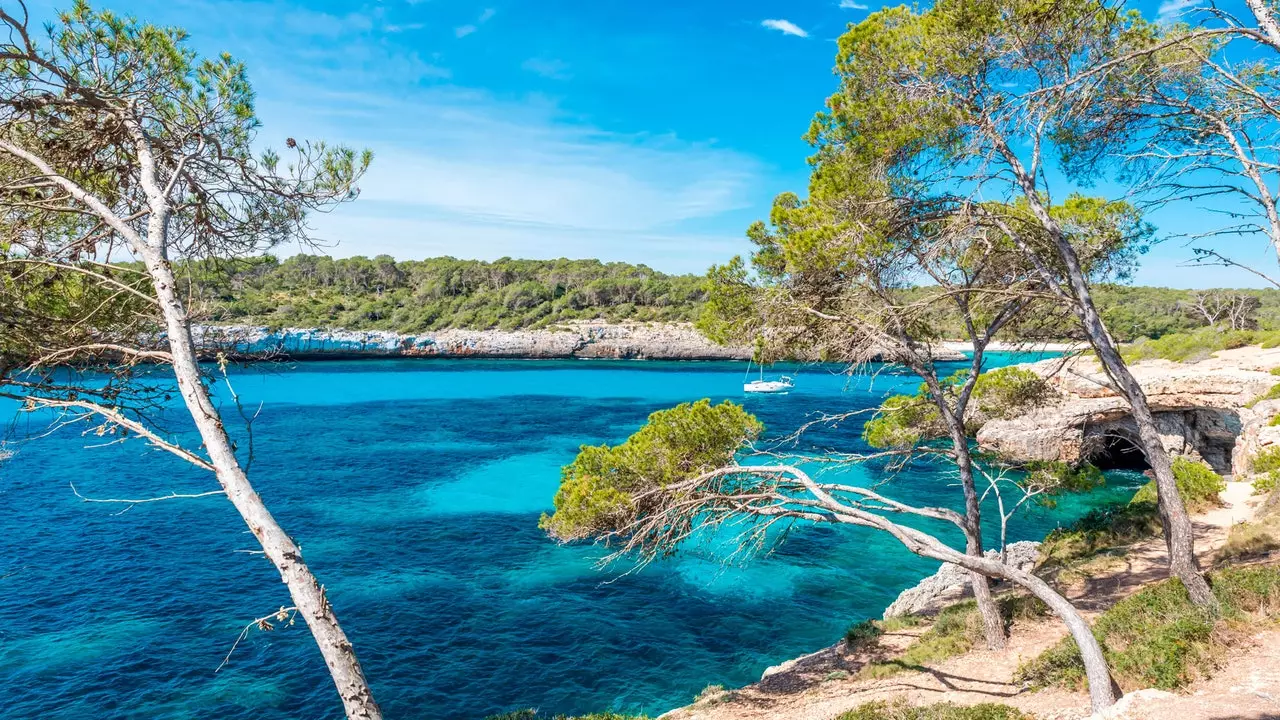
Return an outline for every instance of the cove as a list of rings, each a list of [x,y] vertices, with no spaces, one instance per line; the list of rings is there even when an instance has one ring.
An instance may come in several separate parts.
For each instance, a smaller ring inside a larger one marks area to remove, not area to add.
[[[558,546],[537,530],[538,516],[550,508],[562,465],[572,460],[580,444],[622,441],[653,411],[703,397],[741,400],[777,437],[824,413],[872,409],[889,393],[915,390],[918,378],[876,368],[852,377],[814,366],[798,369],[797,389],[788,395],[742,398],[743,363],[584,361],[362,360],[265,364],[235,371],[232,378],[248,411],[258,410],[250,477],[326,586],[389,718],[460,720],[525,707],[569,714],[610,709],[655,714],[688,702],[707,684],[740,685],[754,681],[766,667],[832,644],[852,622],[879,614],[897,593],[937,567],[871,530],[800,526],[775,553],[727,566],[712,542],[633,574],[595,568],[596,547]],[[90,497],[140,497],[214,489],[212,478],[136,441],[106,445],[73,427],[15,446],[16,455],[0,467],[0,678],[10,695],[0,717],[63,720],[86,718],[339,718],[341,707],[304,626],[251,632],[220,672],[214,672],[246,623],[289,603],[283,587],[230,506],[219,497],[131,506],[83,503],[67,485]],[[1023,514],[1011,525],[1010,540],[1036,538],[1096,506],[1126,497],[1142,478],[1118,471],[1103,490]],[[956,504],[943,467],[913,466],[895,476],[886,491],[905,500]],[[804,435],[799,451],[862,450],[860,417]],[[842,469],[845,481],[880,482],[883,468]],[[11,435],[19,438],[41,426],[21,415]],[[991,367],[1025,359],[1001,353],[992,357]],[[187,432],[180,414],[173,415],[174,433]]]

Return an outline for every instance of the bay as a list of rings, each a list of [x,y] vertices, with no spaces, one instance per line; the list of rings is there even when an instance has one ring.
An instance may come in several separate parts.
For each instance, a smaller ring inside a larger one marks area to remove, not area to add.
[[[461,720],[526,707],[567,714],[610,709],[655,714],[688,702],[707,684],[740,685],[754,681],[766,667],[831,644],[855,621],[878,615],[896,594],[936,568],[881,535],[859,528],[799,527],[773,553],[728,565],[713,543],[692,546],[679,556],[628,575],[625,567],[597,569],[598,548],[556,545],[536,528],[539,515],[550,510],[560,471],[583,443],[619,442],[656,410],[703,397],[740,400],[766,424],[768,437],[785,435],[822,412],[868,411],[893,392],[914,391],[920,379],[875,367],[852,377],[821,367],[798,368],[797,389],[786,395],[742,398],[743,364],[622,361],[360,360],[255,365],[233,371],[232,380],[254,422],[251,479],[327,588],[389,718]],[[0,466],[0,675],[9,695],[0,717],[63,720],[86,718],[338,718],[341,714],[334,689],[303,625],[249,633],[220,672],[214,672],[247,622],[289,603],[286,591],[229,504],[217,497],[126,506],[81,502],[68,485],[91,497],[139,497],[214,489],[213,478],[137,441],[105,445],[72,426],[36,440],[21,440],[42,426],[21,415],[10,432],[17,454]],[[1036,538],[1096,506],[1126,497],[1142,477],[1113,472],[1105,489],[1021,514],[1010,527],[1011,539]],[[906,501],[957,504],[946,468],[917,465],[895,475],[885,490]],[[862,416],[805,434],[798,452],[859,451]],[[882,467],[840,469],[844,480],[869,484],[887,479]],[[179,412],[170,421],[179,438],[186,429]],[[990,366],[1026,359],[1000,353]],[[224,413],[236,417],[224,391]]]

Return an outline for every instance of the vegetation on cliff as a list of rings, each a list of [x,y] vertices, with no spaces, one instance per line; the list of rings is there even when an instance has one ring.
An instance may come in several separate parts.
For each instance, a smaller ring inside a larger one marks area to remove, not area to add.
[[[265,255],[215,263],[188,264],[182,267],[183,282],[204,305],[206,314],[215,322],[285,326],[391,330],[408,333],[451,328],[484,329],[536,328],[570,320],[599,319],[614,321],[694,321],[703,318],[708,301],[707,278],[689,274],[666,274],[642,265],[586,259],[525,260],[505,258],[491,262],[444,257],[398,261],[388,256],[338,258],[302,254],[282,260]],[[1205,330],[1194,343],[1197,349],[1209,342],[1229,348],[1254,335],[1211,327],[1201,308],[1205,297],[1248,298],[1251,327],[1280,331],[1280,290],[1199,291],[1100,283],[1095,289],[1097,301],[1109,328],[1124,341]],[[1063,339],[1079,336],[1069,318],[1040,318],[1036,327],[1009,328],[1005,339]],[[943,336],[955,338],[965,334],[961,319],[942,308],[935,319]],[[904,302],[917,302],[936,289],[919,287],[901,290]],[[1140,357],[1171,355],[1162,345],[1148,347]]]
[[[694,321],[705,298],[702,279],[691,275],[668,275],[640,265],[583,260],[519,260],[506,258],[488,262],[447,257],[398,262],[389,256],[337,258],[301,254],[282,261],[268,255],[231,262],[193,264],[185,268],[185,279],[192,294],[206,302],[208,317],[215,322],[260,324],[275,327],[312,327],[392,330],[407,333],[454,328],[483,329],[537,328],[564,321],[596,318],[614,321]]]

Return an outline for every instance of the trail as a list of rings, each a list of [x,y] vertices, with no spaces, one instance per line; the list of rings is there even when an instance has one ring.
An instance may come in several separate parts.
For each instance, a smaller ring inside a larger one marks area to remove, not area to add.
[[[1073,720],[1090,717],[1087,694],[1054,689],[1031,692],[1011,680],[1018,666],[1055,644],[1067,634],[1059,622],[1049,618],[1015,623],[1005,651],[977,649],[951,659],[882,679],[856,679],[857,672],[868,663],[896,656],[928,628],[924,625],[883,635],[873,647],[849,653],[843,643],[790,662],[758,683],[666,713],[662,720],[827,720],[869,701],[903,699],[914,705],[944,702],[971,704],[997,702],[1014,706],[1043,720]],[[1197,683],[1180,695],[1142,692],[1124,702],[1113,717],[1140,720],[1175,717],[1181,720],[1259,720],[1280,718],[1280,631],[1266,629],[1243,639],[1227,665],[1211,678]],[[1098,573],[1086,581],[1060,587],[1090,618],[1149,583],[1166,578],[1167,556],[1163,540],[1157,537],[1122,549],[1090,572]],[[1206,568],[1233,524],[1250,519],[1261,499],[1253,497],[1248,482],[1229,482],[1221,496],[1222,506],[1194,517],[1197,553]]]

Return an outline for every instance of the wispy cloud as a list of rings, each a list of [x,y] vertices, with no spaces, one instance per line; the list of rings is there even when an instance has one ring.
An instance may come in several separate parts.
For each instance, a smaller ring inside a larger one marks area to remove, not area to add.
[[[1202,0],[1164,0],[1159,6],[1157,11],[1159,19],[1163,21],[1170,21],[1175,20],[1189,10],[1201,4]]]
[[[855,1],[857,0],[840,0],[838,7],[842,9],[863,10],[869,9],[868,5],[861,3]]]
[[[467,24],[455,28],[455,36],[458,38],[463,38],[476,32],[480,26],[487,22],[495,16],[497,11],[492,8],[488,8],[483,11],[474,24]]]
[[[572,76],[568,71],[570,66],[565,62],[557,59],[537,58],[530,58],[522,63],[522,69],[547,78],[559,80],[569,80]]]
[[[376,161],[363,182],[360,200],[339,212],[315,217],[317,236],[336,245],[331,251],[339,255],[388,253],[405,258],[445,254],[495,258],[503,255],[542,257],[569,255],[639,260],[661,257],[663,269],[701,271],[720,249],[731,255],[738,232],[717,235],[704,231],[709,221],[758,203],[764,169],[752,158],[728,149],[666,135],[612,133],[579,122],[546,99],[500,100],[485,92],[438,85],[401,99],[297,89],[319,111],[299,114],[296,109],[278,108],[279,114],[293,118],[289,132],[373,148]]]
[[[767,19],[761,22],[762,27],[779,31],[785,34],[801,37],[808,37],[808,33],[797,25],[785,19]]]

